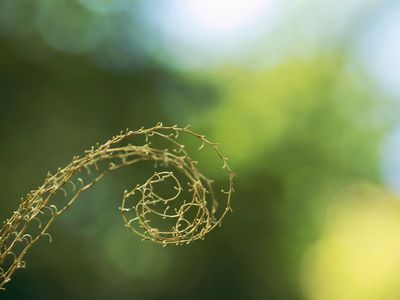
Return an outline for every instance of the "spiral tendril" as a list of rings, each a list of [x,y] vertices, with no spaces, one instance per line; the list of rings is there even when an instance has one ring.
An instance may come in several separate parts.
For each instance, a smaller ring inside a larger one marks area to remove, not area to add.
[[[143,161],[152,161],[158,166],[172,168],[173,171],[157,171],[144,184],[139,184],[129,191],[125,191],[119,209],[126,226],[145,240],[150,240],[165,246],[169,244],[182,245],[205,237],[212,229],[221,224],[223,218],[231,209],[231,198],[233,191],[233,181],[234,173],[230,168],[225,157],[220,152],[217,144],[211,142],[203,135],[197,134],[187,127],[165,126],[158,122],[153,128],[141,128],[135,131],[127,130],[113,137],[102,145],[98,144],[85,152],[83,157],[75,156],[70,164],[63,169],[59,168],[55,174],[48,173],[44,183],[38,188],[28,193],[12,216],[4,222],[0,231],[0,289],[4,289],[16,270],[27,267],[23,259],[28,250],[40,239],[47,236],[51,242],[52,238],[48,231],[50,225],[67,209],[72,205],[79,196],[112,171]],[[228,180],[227,189],[220,191],[225,199],[225,205],[220,209],[213,186],[213,181],[209,179],[198,170],[196,161],[190,158],[183,145],[178,140],[179,134],[187,134],[198,139],[201,143],[199,150],[207,146],[211,147],[222,162],[222,167],[227,173]],[[143,136],[146,140],[144,145],[122,145],[120,143],[137,136]],[[179,202],[185,189],[178,178],[182,175],[186,178],[190,194],[189,199]],[[162,196],[157,187],[164,184],[172,184],[174,195]],[[159,149],[152,146],[151,140],[156,137],[170,144],[170,148]],[[55,197],[61,193],[62,202],[55,205]],[[87,173],[86,177],[82,175],[83,170]]]

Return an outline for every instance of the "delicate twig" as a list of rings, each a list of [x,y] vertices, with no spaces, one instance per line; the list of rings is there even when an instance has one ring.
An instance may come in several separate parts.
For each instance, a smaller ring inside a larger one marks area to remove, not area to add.
[[[192,199],[183,200],[181,206],[175,204],[184,190],[174,171],[157,171],[143,184],[139,184],[130,191],[125,192],[119,209],[126,227],[130,228],[145,240],[150,240],[165,246],[169,244],[182,245],[198,239],[204,239],[205,235],[220,224],[227,212],[231,210],[231,198],[233,191],[233,181],[234,173],[230,168],[225,157],[219,152],[218,145],[209,141],[204,135],[197,134],[187,127],[165,126],[158,122],[153,128],[142,128],[135,131],[126,130],[115,136],[102,145],[98,144],[85,152],[83,157],[75,156],[70,164],[63,169],[59,168],[55,174],[48,173],[43,184],[23,198],[18,208],[9,219],[4,222],[0,230],[0,291],[8,283],[16,270],[27,266],[23,259],[28,250],[41,238],[46,236],[52,240],[48,230],[57,217],[73,204],[80,194],[91,187],[111,171],[143,161],[154,161],[156,165],[175,169],[178,173],[186,177]],[[218,203],[212,185],[213,181],[209,179],[197,169],[197,163],[190,158],[183,145],[179,143],[178,137],[183,134],[188,134],[200,140],[200,150],[206,146],[211,147],[222,161],[223,169],[227,172],[228,180],[227,187],[219,194],[227,200],[217,216]],[[174,196],[162,197],[156,191],[156,185],[168,182],[173,183]],[[159,149],[151,147],[151,141],[154,137],[169,142],[172,152],[169,148]],[[145,145],[119,144],[136,136],[144,136]],[[170,225],[162,228],[151,220],[158,217]],[[64,200],[56,206],[52,201],[56,194]],[[86,174],[80,174],[84,170]]]

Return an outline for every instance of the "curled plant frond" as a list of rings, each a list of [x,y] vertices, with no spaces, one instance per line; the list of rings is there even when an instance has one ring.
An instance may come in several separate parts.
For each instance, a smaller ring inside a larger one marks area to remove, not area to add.
[[[169,244],[182,245],[205,237],[212,229],[221,224],[223,218],[231,209],[231,198],[233,191],[233,181],[234,173],[230,168],[225,157],[219,152],[217,144],[211,142],[202,135],[195,133],[187,127],[167,126],[160,123],[151,128],[142,128],[135,131],[127,130],[113,137],[103,145],[98,144],[87,151],[83,157],[76,156],[65,168],[59,168],[55,174],[48,173],[43,184],[23,198],[18,208],[9,219],[3,222],[0,232],[0,289],[4,289],[5,284],[10,281],[13,273],[18,269],[27,267],[23,258],[28,251],[40,238],[47,237],[51,242],[52,238],[48,231],[50,226],[79,196],[112,171],[144,161],[151,161],[164,170],[155,172],[148,180],[123,193],[122,202],[119,208],[126,227],[130,228],[144,240],[150,240],[165,246]],[[197,162],[190,157],[178,139],[181,134],[189,135],[199,140],[201,149],[206,146],[210,147],[221,161],[228,178],[227,187],[219,192],[225,204],[218,203],[216,198],[217,192],[213,188],[213,181],[201,173],[197,167]],[[139,136],[144,137],[144,144],[137,145],[131,144],[121,144]],[[172,186],[173,193],[167,196],[159,187],[167,183]],[[152,140],[157,138],[162,141],[163,149],[153,146]],[[187,184],[181,183],[183,177]]]

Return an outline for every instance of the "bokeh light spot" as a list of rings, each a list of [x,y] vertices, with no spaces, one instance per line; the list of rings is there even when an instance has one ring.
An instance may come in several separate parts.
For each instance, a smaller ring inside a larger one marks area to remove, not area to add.
[[[399,32],[400,22],[400,2],[394,0],[391,5],[386,6],[384,10],[379,14],[377,18],[372,21],[372,25],[364,32],[356,49],[356,55],[360,57],[367,69],[376,81],[387,92],[395,96],[400,95],[400,44],[400,36]]]
[[[94,51],[106,37],[108,33],[108,24],[107,19],[93,13],[71,1],[59,1],[55,2],[43,2],[41,7],[38,11],[36,18],[36,25],[39,32],[48,45],[58,50],[73,53],[86,53]]]
[[[396,193],[400,196],[400,128],[396,128],[391,132],[389,132],[383,142],[381,152],[381,170],[382,176],[386,185]]]
[[[366,300],[397,299],[400,291],[399,285],[400,265],[400,204],[396,198],[377,187],[365,184],[351,188],[341,194],[328,213],[326,230],[322,238],[311,247],[306,256],[301,275],[303,286],[308,300]]]

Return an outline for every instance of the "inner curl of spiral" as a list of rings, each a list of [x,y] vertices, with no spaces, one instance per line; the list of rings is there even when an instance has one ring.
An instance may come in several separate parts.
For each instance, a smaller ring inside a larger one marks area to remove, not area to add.
[[[127,130],[113,137],[102,145],[98,144],[87,151],[83,157],[75,156],[70,164],[63,168],[59,168],[55,174],[48,173],[44,183],[21,200],[20,205],[10,218],[3,222],[0,232],[0,290],[9,282],[15,270],[27,267],[23,257],[37,241],[43,237],[51,238],[48,229],[55,219],[73,204],[78,197],[112,171],[143,161],[150,161],[167,170],[157,171],[146,181],[123,193],[122,203],[119,208],[126,227],[131,229],[145,240],[150,240],[163,245],[172,244],[180,245],[199,239],[203,239],[212,229],[221,224],[223,218],[231,209],[231,198],[233,191],[233,181],[234,173],[230,168],[225,157],[220,152],[217,144],[211,142],[202,135],[195,133],[187,127],[167,126],[160,123],[150,128],[141,128],[135,131]],[[227,173],[227,181],[225,190],[219,190],[224,202],[217,202],[216,192],[213,188],[213,181],[201,173],[197,167],[197,162],[190,157],[178,139],[180,134],[186,134],[199,140],[200,145],[199,150],[206,146],[210,147],[221,161],[222,167]],[[131,138],[144,136],[144,144],[136,145],[130,144],[121,144]],[[170,146],[162,149],[153,146],[152,138],[159,138]],[[173,193],[167,196],[162,195],[157,188],[166,184],[171,188]],[[189,197],[181,195],[185,192],[191,193]],[[188,185],[186,192],[183,186]],[[187,182],[182,182],[182,177]]]

